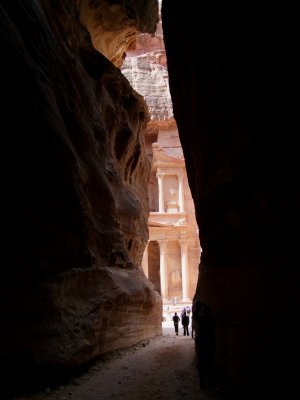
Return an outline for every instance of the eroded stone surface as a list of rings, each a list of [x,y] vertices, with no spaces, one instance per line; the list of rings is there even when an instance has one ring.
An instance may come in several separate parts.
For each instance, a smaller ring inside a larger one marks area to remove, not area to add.
[[[121,67],[127,51],[136,47],[136,41],[138,33],[145,32],[154,33],[156,29],[156,25],[158,21],[158,2],[155,0],[148,0],[144,3],[137,0],[119,0],[115,1],[101,0],[80,0],[80,18],[90,33],[94,47],[108,58],[116,67]]]
[[[27,379],[30,366],[75,366],[103,352],[160,331],[161,303],[156,293],[137,267],[147,235],[144,208],[149,203],[145,196],[148,167],[141,150],[148,117],[146,105],[109,60],[93,49],[88,34],[80,24],[73,1],[50,2],[24,0],[20,2],[2,2],[0,7],[1,79],[3,146],[3,236],[5,240],[1,281],[1,361],[4,367],[3,382],[10,373]],[[219,384],[233,388],[258,388],[262,383],[268,392],[297,383],[298,315],[298,247],[299,191],[297,133],[299,129],[299,91],[298,28],[297,13],[283,5],[270,18],[270,8],[241,8],[204,3],[196,10],[173,0],[166,0],[164,35],[167,49],[171,93],[199,225],[203,252],[203,261],[197,294],[212,307],[216,324],[216,356]],[[118,56],[115,62],[117,66],[124,53],[122,32],[112,44]],[[158,136],[159,126],[150,124],[147,133],[153,139]],[[126,320],[117,326],[113,324],[122,317]],[[107,56],[114,55],[107,46]]]
[[[3,58],[1,80],[3,126],[9,127],[3,145],[12,158],[2,183],[6,188],[4,224],[6,265],[1,280],[1,316],[10,328],[1,331],[3,346],[0,354],[8,375],[12,372],[25,376],[32,366],[38,366],[40,371],[46,366],[70,368],[81,365],[105,352],[128,345],[161,332],[161,300],[139,267],[148,237],[147,222],[149,208],[147,192],[150,164],[144,151],[144,133],[149,117],[147,106],[141,96],[133,90],[118,68],[92,47],[88,33],[80,23],[75,2],[64,1],[56,2],[26,0],[20,3],[1,3],[1,41]]]
[[[173,116],[173,110],[169,87],[169,83],[165,49],[164,45],[161,18],[160,18],[154,34],[143,33],[137,36],[136,47],[130,51],[127,52],[126,57],[122,66],[122,71],[136,91],[142,95],[145,99],[149,108],[150,116],[152,124],[148,129],[152,129],[155,124],[159,128],[167,129],[174,126],[175,122]]]

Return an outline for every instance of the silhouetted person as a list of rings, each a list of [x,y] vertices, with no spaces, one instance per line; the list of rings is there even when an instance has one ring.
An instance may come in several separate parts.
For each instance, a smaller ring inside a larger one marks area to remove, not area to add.
[[[175,312],[173,318],[172,318],[174,325],[176,335],[178,335],[178,327],[180,319],[180,318],[177,314],[177,312]]]
[[[190,317],[191,310],[189,306],[186,307],[186,312],[189,317]]]
[[[198,362],[200,385],[203,387],[207,386],[213,388],[214,384],[215,366],[215,353],[214,349],[215,341],[215,326],[211,308],[207,304],[203,303],[198,299],[193,306],[193,324],[195,339],[195,346]]]
[[[182,324],[183,328],[184,335],[189,335],[189,324],[190,320],[189,316],[185,313],[183,313],[181,319]]]
[[[181,319],[183,316],[186,312],[186,308],[184,307],[181,312]]]

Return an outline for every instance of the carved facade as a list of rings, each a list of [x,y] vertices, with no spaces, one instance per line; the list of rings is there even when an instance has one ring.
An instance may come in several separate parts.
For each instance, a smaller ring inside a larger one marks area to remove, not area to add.
[[[143,256],[142,266],[146,275],[161,295],[164,303],[173,302],[190,302],[194,295],[197,283],[201,250],[197,225],[195,217],[194,205],[188,183],[185,166],[185,162],[176,124],[173,115],[173,110],[169,88],[168,75],[162,28],[160,18],[155,35],[143,34],[138,37],[136,49],[128,53],[121,70],[136,91],[140,93],[145,99],[149,108],[151,121],[148,125],[145,140],[147,154],[151,164],[151,178],[149,184],[149,197],[150,213],[148,222],[149,232],[149,240]]]
[[[152,161],[151,178],[149,184],[149,191],[150,213],[148,222],[149,230],[149,241],[143,257],[142,267],[147,277],[154,285],[156,290],[161,294],[164,303],[173,302],[190,302],[195,292],[198,276],[198,270],[201,251],[200,247],[198,229],[195,217],[194,206],[188,183],[185,166],[185,162],[182,151],[175,122],[174,120],[167,125],[162,124],[158,129],[157,141],[152,144]]]

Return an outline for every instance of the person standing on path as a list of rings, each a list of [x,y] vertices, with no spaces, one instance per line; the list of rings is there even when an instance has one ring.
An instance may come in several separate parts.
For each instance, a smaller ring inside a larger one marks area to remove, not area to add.
[[[191,310],[189,306],[186,307],[186,312],[189,317],[190,317]]]
[[[186,308],[184,307],[181,312],[181,319],[185,313],[186,315]]]
[[[184,312],[181,319],[184,333],[182,334],[186,335],[189,335],[189,324],[190,320],[189,316],[185,313]]]
[[[180,318],[177,314],[177,312],[175,312],[173,318],[172,318],[174,325],[176,335],[178,335],[178,327],[180,319]]]

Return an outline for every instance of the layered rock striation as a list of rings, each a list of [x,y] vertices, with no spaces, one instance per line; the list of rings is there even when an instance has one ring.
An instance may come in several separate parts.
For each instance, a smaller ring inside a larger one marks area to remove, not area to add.
[[[79,0],[80,18],[90,33],[94,47],[114,63],[117,67],[121,67],[126,56],[126,52],[136,47],[137,36],[141,33],[155,33],[158,20],[158,4],[157,0],[149,0],[142,2],[135,0],[119,0],[115,1],[107,0]]]
[[[87,3],[92,9],[121,9],[136,13],[129,18],[139,17],[135,29],[152,32],[158,4],[150,0],[142,11],[137,2],[75,2],[66,0],[58,2],[26,0],[22,2],[2,2],[0,8],[2,62],[1,85],[3,138],[8,160],[4,169],[5,205],[4,229],[5,235],[5,265],[2,271],[1,288],[1,317],[8,329],[1,329],[2,348],[0,361],[5,364],[7,377],[14,373],[27,378],[31,370],[41,372],[45,369],[74,368],[85,364],[104,353],[161,333],[161,299],[140,268],[143,252],[148,239],[147,219],[149,211],[147,189],[150,167],[144,148],[144,134],[149,118],[148,108],[141,95],[134,91],[119,69],[106,57],[94,48],[89,33],[82,23],[82,15],[86,16]]]

